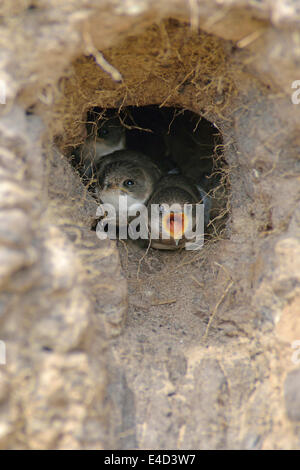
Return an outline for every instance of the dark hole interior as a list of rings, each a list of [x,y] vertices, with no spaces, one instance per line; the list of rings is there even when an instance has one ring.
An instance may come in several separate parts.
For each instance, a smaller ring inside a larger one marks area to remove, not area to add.
[[[128,147],[134,150],[138,150],[165,164],[167,170],[172,169],[175,165],[185,175],[190,177],[207,186],[208,177],[212,174],[215,164],[215,150],[221,142],[221,137],[219,132],[213,124],[205,119],[190,111],[181,109],[153,106],[148,106],[144,107],[128,107],[126,111],[126,117],[125,122],[134,128],[126,131],[126,139]],[[148,129],[153,132],[142,131],[133,127],[135,126],[144,129]]]
[[[199,185],[209,194],[215,196],[215,189],[224,186],[223,197],[226,192],[223,169],[226,163],[222,155],[222,137],[215,125],[204,118],[188,110],[169,107],[160,107],[156,105],[151,105],[142,107],[130,106],[120,110],[112,108],[106,109],[95,107],[88,111],[86,119],[86,134],[88,139],[92,136],[105,138],[105,123],[115,118],[117,125],[121,123],[125,131],[126,149],[142,152],[160,165],[166,173],[175,171],[190,178]],[[82,161],[79,145],[73,153],[72,162],[82,176]],[[217,218],[220,211],[224,209],[224,201],[212,205],[211,219]],[[92,178],[82,178],[93,194],[96,183],[91,182]],[[91,229],[95,229],[95,223]],[[220,200],[220,190],[218,196]]]

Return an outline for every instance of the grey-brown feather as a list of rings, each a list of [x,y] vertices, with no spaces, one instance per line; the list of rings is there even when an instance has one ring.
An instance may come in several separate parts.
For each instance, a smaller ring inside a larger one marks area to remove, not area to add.
[[[96,176],[97,181],[96,193],[102,202],[108,202],[114,205],[117,211],[117,200],[120,195],[126,196],[131,203],[146,204],[154,189],[155,185],[162,175],[160,168],[148,157],[141,153],[129,150],[121,150],[108,155],[102,158],[97,167]],[[134,183],[127,187],[124,185],[128,179]]]

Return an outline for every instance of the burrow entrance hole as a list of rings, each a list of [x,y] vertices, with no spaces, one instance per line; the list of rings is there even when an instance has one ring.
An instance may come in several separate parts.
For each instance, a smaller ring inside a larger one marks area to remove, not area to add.
[[[55,113],[60,118],[51,122],[51,132],[59,148],[81,174],[80,149],[92,135],[96,128],[103,129],[107,120],[114,117],[124,130],[127,149],[140,151],[162,165],[167,173],[174,165],[186,176],[202,186],[211,199],[212,205],[203,248],[198,251],[175,250],[171,251],[143,247],[133,240],[116,240],[123,273],[127,280],[129,306],[126,325],[134,324],[134,338],[137,324],[142,328],[141,335],[153,334],[163,326],[181,338],[185,335],[198,341],[208,329],[211,335],[218,330],[216,322],[207,329],[210,316],[223,291],[227,273],[215,263],[220,263],[220,255],[229,256],[222,240],[230,238],[230,208],[231,190],[229,178],[232,162],[229,147],[228,127],[232,111],[231,102],[237,94],[232,71],[236,72],[235,64],[229,67],[227,49],[231,51],[231,44],[212,35],[191,32],[187,24],[182,24],[176,20],[168,20],[159,26],[153,25],[144,33],[135,38],[129,37],[114,47],[103,51],[105,58],[120,71],[124,79],[124,84],[113,83],[112,77],[100,68],[93,57],[80,57],[73,62],[71,78],[62,79]],[[165,30],[168,34],[172,48],[161,39]],[[88,186],[92,196],[94,188],[82,178],[83,185]],[[216,279],[218,270],[224,275]]]
[[[103,142],[113,150],[119,150],[121,140],[124,148],[142,153],[161,166],[164,173],[172,172],[174,168],[180,173],[202,187],[209,196],[211,201],[210,220],[206,230],[204,247],[198,251],[191,252],[184,249],[176,251],[166,251],[143,247],[134,240],[117,240],[123,272],[128,281],[129,289],[129,305],[133,308],[130,321],[134,321],[145,315],[149,308],[155,308],[158,325],[163,326],[166,321],[166,309],[170,312],[175,312],[175,318],[184,309],[187,316],[191,308],[196,315],[203,316],[202,326],[207,325],[206,314],[209,310],[209,304],[205,305],[204,296],[199,296],[199,287],[203,285],[205,267],[207,259],[212,259],[218,240],[226,236],[226,223],[229,211],[229,187],[227,163],[223,155],[223,143],[221,133],[213,123],[193,112],[179,108],[149,105],[140,107],[130,106],[120,111],[114,108],[106,109],[96,107],[89,109],[86,115],[85,124],[86,135],[78,146],[73,149],[71,160],[77,171],[82,175],[85,171],[85,167],[82,154],[88,141],[92,140],[91,155],[95,155],[96,143]],[[93,196],[96,188],[84,174],[83,181]],[[197,295],[189,297],[187,292],[194,292],[189,288],[192,283]],[[190,324],[190,333],[194,328],[194,324],[185,320],[186,324]],[[200,311],[197,307],[200,297],[202,302]],[[91,229],[95,230],[97,218]],[[155,331],[152,317],[151,328]],[[186,315],[181,316],[181,322]],[[109,149],[104,150],[109,153]]]
[[[228,194],[229,182],[227,176],[227,165],[222,152],[223,146],[222,135],[215,125],[204,118],[191,111],[172,107],[160,107],[156,105],[149,105],[140,107],[130,106],[120,112],[116,108],[104,109],[97,107],[92,108],[87,112],[85,128],[86,136],[81,143],[74,148],[71,154],[71,163],[80,174],[84,184],[93,196],[99,201],[96,190],[99,185],[97,178],[97,159],[102,156],[111,155],[116,151],[131,150],[138,152],[146,156],[153,162],[158,165],[162,172],[162,176],[176,174],[183,176],[202,188],[209,197],[210,203],[210,210],[209,221],[206,231],[207,237],[213,239],[221,233],[225,226],[225,221],[228,214]],[[95,223],[92,228],[95,229]]]

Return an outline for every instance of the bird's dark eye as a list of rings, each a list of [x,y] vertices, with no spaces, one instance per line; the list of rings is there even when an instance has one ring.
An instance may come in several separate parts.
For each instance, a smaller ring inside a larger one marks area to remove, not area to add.
[[[124,181],[123,184],[124,186],[129,187],[133,186],[135,184],[133,180],[129,179],[128,179]]]
[[[105,136],[107,135],[109,131],[106,129],[103,128],[99,130],[98,133],[99,136]]]

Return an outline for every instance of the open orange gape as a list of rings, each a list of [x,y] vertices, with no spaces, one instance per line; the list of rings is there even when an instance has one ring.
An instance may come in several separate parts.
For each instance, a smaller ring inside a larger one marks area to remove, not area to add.
[[[178,243],[180,239],[184,236],[185,231],[188,225],[187,216],[183,213],[171,212],[163,216],[162,222],[164,230],[163,233],[166,232],[170,236]]]

